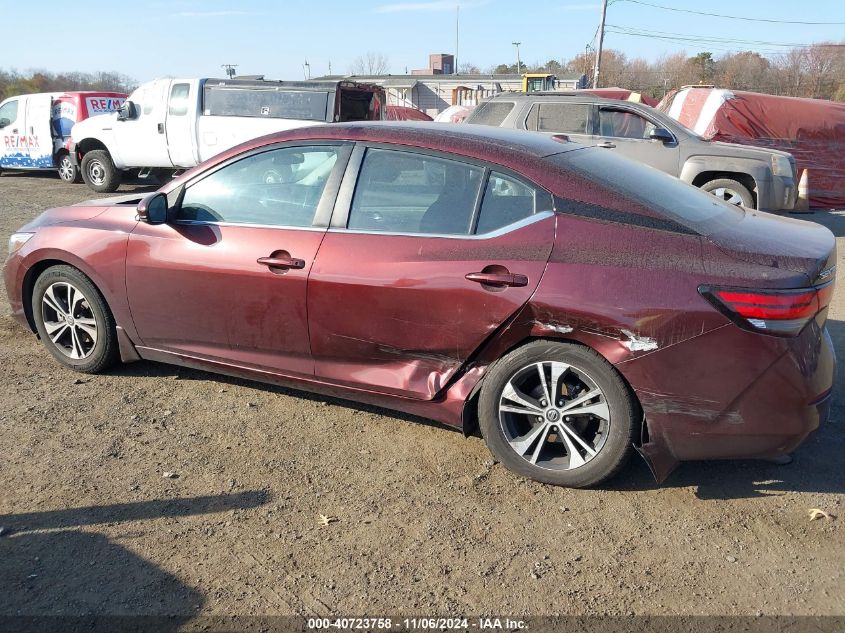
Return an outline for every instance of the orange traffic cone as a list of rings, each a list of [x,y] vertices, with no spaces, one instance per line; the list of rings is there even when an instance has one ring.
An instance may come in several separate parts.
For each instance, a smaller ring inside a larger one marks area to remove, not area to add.
[[[809,169],[804,169],[799,180],[797,197],[795,205],[793,210],[796,212],[809,212],[809,190],[808,185],[809,173]]]

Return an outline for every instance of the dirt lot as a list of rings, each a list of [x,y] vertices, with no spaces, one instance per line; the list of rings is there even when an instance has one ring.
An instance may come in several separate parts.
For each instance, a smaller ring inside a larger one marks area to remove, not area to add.
[[[685,464],[658,488],[638,458],[606,490],[563,490],[523,480],[492,463],[482,440],[385,411],[147,362],[126,366],[104,376],[82,376],[60,368],[31,335],[12,322],[4,295],[0,301],[0,522],[0,614],[413,614],[417,615],[550,614],[845,614],[845,470],[845,408],[835,405],[832,420],[801,449],[790,467],[751,461]],[[0,235],[2,239],[46,208],[96,197],[82,185],[68,186],[54,178],[6,174],[0,177]],[[845,358],[845,284],[839,284],[829,325],[841,358]],[[810,507],[844,515],[836,521],[808,521]],[[816,214],[839,234],[845,237],[845,217]],[[338,519],[325,528],[317,524],[320,513]]]

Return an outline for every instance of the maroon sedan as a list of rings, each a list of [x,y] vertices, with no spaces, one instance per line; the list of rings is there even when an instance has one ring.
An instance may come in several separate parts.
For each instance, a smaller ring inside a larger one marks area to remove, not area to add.
[[[512,470],[544,482],[573,486],[595,485],[617,472],[634,448],[647,458],[659,480],[680,460],[777,457],[795,449],[827,416],[835,358],[825,324],[835,273],[835,240],[827,228],[730,206],[671,177],[597,149],[535,134],[483,127],[387,123],[311,127],[260,138],[226,152],[174,180],[143,200],[116,198],[50,210],[12,236],[4,278],[15,316],[36,333],[57,361],[80,372],[100,372],[117,362],[147,359],[280,384],[374,404],[433,419],[470,433],[478,427],[495,457]]]

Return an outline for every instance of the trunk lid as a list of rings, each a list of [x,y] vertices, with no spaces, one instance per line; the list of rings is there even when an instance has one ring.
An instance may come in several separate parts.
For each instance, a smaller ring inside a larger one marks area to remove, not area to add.
[[[830,230],[816,223],[750,210],[746,210],[741,220],[720,228],[706,237],[709,242],[730,258],[765,267],[799,273],[806,278],[805,285],[815,285],[833,280],[836,266],[836,240]]]

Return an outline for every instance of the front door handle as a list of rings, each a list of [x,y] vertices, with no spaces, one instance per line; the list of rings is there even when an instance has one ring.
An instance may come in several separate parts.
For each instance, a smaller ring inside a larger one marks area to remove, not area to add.
[[[157,128],[159,134],[164,134],[165,132],[165,128],[163,123],[158,123]]]
[[[272,268],[295,269],[304,269],[306,264],[304,260],[290,257],[274,257],[261,257],[256,260],[258,264],[264,265]]]
[[[520,274],[506,273],[495,273],[475,272],[469,273],[464,277],[468,280],[485,285],[497,287],[524,287],[528,285],[528,277]]]
[[[616,144],[613,143],[608,141],[604,141],[606,142],[599,143],[596,147],[611,149],[616,148]]]

